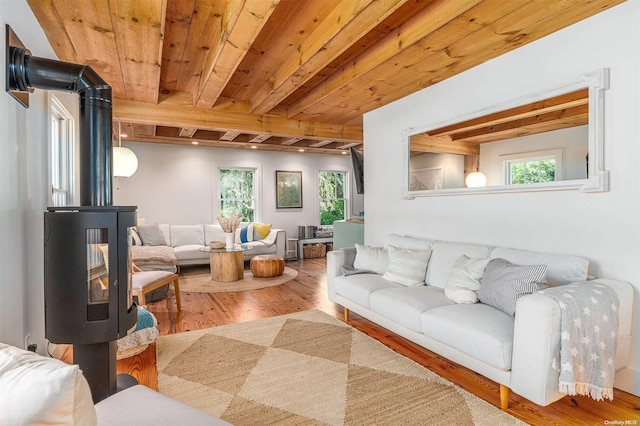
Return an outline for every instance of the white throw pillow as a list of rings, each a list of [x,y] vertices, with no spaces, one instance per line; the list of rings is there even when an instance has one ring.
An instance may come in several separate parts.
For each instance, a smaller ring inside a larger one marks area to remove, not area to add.
[[[491,258],[481,259],[471,259],[463,254],[454,264],[449,274],[447,282],[445,286],[445,295],[450,299],[459,304],[473,304],[478,302],[478,297],[477,293],[480,288],[480,283],[485,269]]]
[[[389,265],[388,270],[384,273],[383,277],[387,280],[407,286],[417,286],[425,284],[425,280],[427,267],[431,254],[431,250],[419,250],[401,249],[390,245],[388,249],[389,255]]]
[[[370,271],[374,273],[383,274],[387,271],[389,263],[388,251],[380,247],[372,247],[356,244],[356,256],[353,265],[355,269],[366,271]]]
[[[67,425],[92,425],[97,423],[96,413],[89,386],[77,365],[70,365],[56,359],[45,357],[0,342],[0,425],[46,424]]]

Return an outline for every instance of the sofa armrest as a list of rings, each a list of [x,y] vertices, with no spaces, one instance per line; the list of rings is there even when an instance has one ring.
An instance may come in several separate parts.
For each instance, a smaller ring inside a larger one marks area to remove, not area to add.
[[[555,300],[542,294],[537,293],[521,297],[517,302],[515,319],[511,377],[510,387],[516,393],[540,405],[544,406],[562,397],[558,390],[559,371],[553,367],[554,361],[559,352],[560,336],[560,309]]]
[[[276,243],[276,255],[282,257],[283,259],[285,258],[287,238],[286,237],[286,232],[282,229],[272,229],[271,232],[276,232],[275,245]]]
[[[190,406],[159,393],[141,385],[137,385],[130,388],[125,389],[99,402],[95,406],[99,425],[121,425],[125,424],[146,425],[172,425],[181,424],[214,425],[229,425],[229,423],[198,410]]]
[[[342,263],[343,255],[343,250],[340,249],[327,252],[327,288],[328,296],[330,300],[334,300],[333,296],[335,295],[334,279],[338,276],[343,275],[341,267]]]
[[[559,355],[561,328],[561,315],[559,306],[555,300],[543,294],[537,293],[521,297],[517,302],[515,320],[511,380],[511,389],[516,393],[540,405],[546,405],[564,396],[558,392],[559,370],[556,359]],[[616,353],[616,371],[628,365],[631,342],[633,301],[633,289],[629,283],[610,279],[598,279],[594,281],[608,286],[616,292],[619,302],[618,347]]]

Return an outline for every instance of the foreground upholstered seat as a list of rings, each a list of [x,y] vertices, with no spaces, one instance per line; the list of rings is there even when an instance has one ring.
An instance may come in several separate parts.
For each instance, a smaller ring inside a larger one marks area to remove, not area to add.
[[[179,277],[177,274],[167,271],[155,270],[157,271],[142,271],[134,265],[134,273],[132,279],[133,295],[137,297],[139,305],[145,305],[146,303],[145,295],[150,292],[168,284],[173,283],[175,292],[177,309],[181,311],[181,302],[179,282]]]

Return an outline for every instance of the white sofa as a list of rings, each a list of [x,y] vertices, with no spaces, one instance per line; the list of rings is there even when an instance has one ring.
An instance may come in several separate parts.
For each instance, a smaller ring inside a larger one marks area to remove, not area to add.
[[[391,246],[407,249],[432,250],[426,270],[425,285],[409,287],[384,279],[381,272],[343,275],[344,250],[335,250],[327,254],[327,282],[329,299],[345,308],[346,322],[350,310],[405,338],[472,370],[500,384],[500,401],[503,408],[507,408],[509,389],[536,404],[547,405],[566,395],[559,392],[559,372],[556,368],[560,345],[560,308],[555,299],[538,292],[517,298],[514,317],[484,303],[458,304],[448,298],[444,289],[453,265],[463,255],[474,259],[501,258],[518,265],[548,265],[547,279],[552,286],[585,281],[588,277],[588,260],[573,256],[550,254],[483,245],[428,240],[390,234],[385,241],[385,249]],[[628,283],[610,279],[596,279],[616,292],[619,302],[618,343],[615,360],[615,370],[628,366],[632,331],[633,289]]]
[[[175,270],[175,266],[208,264],[210,256],[208,252],[202,250],[212,241],[225,241],[225,235],[219,224],[178,225],[158,224],[157,226],[162,233],[166,246],[171,248],[164,257],[176,256],[173,260],[157,256],[157,251],[165,247],[154,245],[148,246],[144,239],[144,233],[140,231],[142,246],[135,244],[132,250],[133,260],[141,269],[150,270],[148,269]],[[255,230],[253,234],[253,241],[242,243],[252,248],[243,253],[244,259],[248,260],[255,256],[263,254],[271,254],[280,256],[284,258],[286,246],[286,236],[285,231],[281,229],[271,228],[267,236],[263,238]],[[142,231],[140,225],[137,230]]]

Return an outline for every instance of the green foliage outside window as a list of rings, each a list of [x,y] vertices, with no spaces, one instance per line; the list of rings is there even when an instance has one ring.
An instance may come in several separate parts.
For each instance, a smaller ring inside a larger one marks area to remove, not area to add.
[[[551,182],[555,180],[555,160],[550,159],[548,160],[540,160],[512,163],[510,164],[511,180],[511,184],[539,183],[540,182]]]
[[[255,218],[254,169],[220,169],[220,180],[219,184],[220,194],[220,214],[224,217],[228,217],[236,213],[241,214],[243,222],[253,222]]]
[[[334,221],[345,219],[345,204],[346,200],[345,191],[346,173],[340,172],[321,171],[319,174],[319,187],[320,209],[320,225],[332,225]]]

